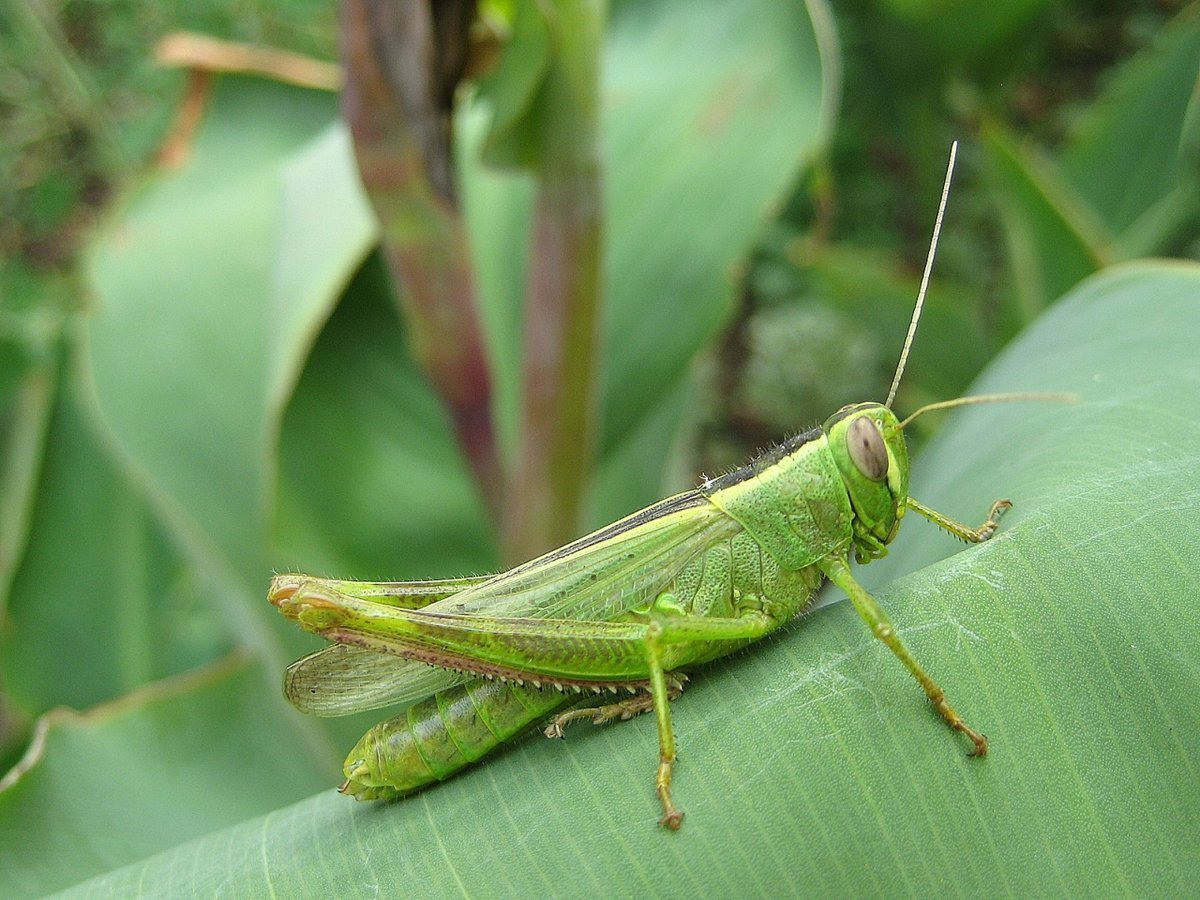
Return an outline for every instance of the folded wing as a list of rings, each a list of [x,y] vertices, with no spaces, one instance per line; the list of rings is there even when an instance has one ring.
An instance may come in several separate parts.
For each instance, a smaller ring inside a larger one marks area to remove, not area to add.
[[[424,608],[428,612],[508,618],[547,618],[589,621],[610,621],[631,610],[648,605],[672,581],[695,554],[740,532],[742,527],[697,491],[690,491],[665,500],[532,561]]]
[[[490,627],[483,619],[551,619],[581,622],[612,622],[632,611],[646,608],[695,556],[719,542],[732,538],[742,528],[699,492],[692,491],[672,497],[532,561],[482,581],[469,583],[462,591],[414,610],[402,609],[356,590],[354,598],[335,599],[346,590],[329,590],[330,583],[321,582],[328,602],[355,608],[391,634],[387,636],[368,626],[339,634],[326,632],[326,636],[339,640],[368,640],[371,645],[336,644],[302,659],[287,668],[284,693],[299,709],[327,716],[408,703],[466,681],[469,676],[404,657],[406,643],[430,638],[429,626],[462,634]]]
[[[324,716],[337,716],[395,705],[409,704],[467,680],[468,676],[390,654],[342,644],[334,644],[290,664],[285,672],[284,691],[290,702],[302,711]]]

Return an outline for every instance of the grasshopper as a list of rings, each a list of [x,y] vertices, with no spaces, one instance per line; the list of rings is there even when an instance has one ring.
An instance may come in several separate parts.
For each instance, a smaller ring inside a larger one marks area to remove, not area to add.
[[[1009,500],[995,501],[984,524],[972,529],[923,505],[908,495],[909,465],[903,428],[930,409],[982,402],[1048,398],[1024,394],[966,397],[925,406],[901,422],[891,408],[920,316],[955,161],[952,149],[931,245],[910,327],[886,402],[846,405],[818,427],[792,437],[745,466],[660,502],[516,568],[493,576],[419,582],[352,582],[286,573],[273,578],[268,599],[304,628],[335,643],[289,666],[284,691],[297,708],[318,714],[334,715],[416,701],[405,713],[372,727],[347,755],[341,791],[362,800],[399,797],[452,775],[548,715],[547,736],[561,737],[566,723],[586,716],[597,724],[653,711],[660,747],[655,783],[664,826],[676,830],[683,819],[670,794],[675,747],[669,704],[682,691],[687,671],[765,637],[805,610],[826,578],[844,591],[866,624],[915,677],[946,724],[969,739],[971,756],[986,756],[988,739],[965,722],[933,679],[907,649],[882,607],[851,575],[850,556],[862,564],[884,556],[906,512],[913,511],[960,539],[978,543],[991,537]],[[580,707],[578,694],[628,693],[601,705]]]

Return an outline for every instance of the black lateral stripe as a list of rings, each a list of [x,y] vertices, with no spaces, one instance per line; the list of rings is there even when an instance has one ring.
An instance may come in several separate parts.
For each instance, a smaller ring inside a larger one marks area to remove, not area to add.
[[[776,446],[756,457],[745,465],[709,481],[704,488],[704,494],[707,496],[756,476],[798,450],[803,445],[818,438],[824,433],[822,427],[816,427],[785,440]]]
[[[618,536],[649,522],[683,510],[705,505],[709,502],[706,495],[697,490],[691,490],[665,499],[627,517],[609,525],[598,531],[578,539],[533,561],[539,563],[552,562],[581,551],[604,541]]]

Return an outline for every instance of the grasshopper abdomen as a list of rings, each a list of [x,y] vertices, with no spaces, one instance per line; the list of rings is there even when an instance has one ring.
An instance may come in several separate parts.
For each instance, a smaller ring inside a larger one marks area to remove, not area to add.
[[[345,761],[343,792],[362,800],[395,798],[451,776],[569,702],[569,696],[552,688],[535,688],[496,680],[474,679],[463,685],[444,690],[412,706],[404,713],[375,725],[360,739]]]

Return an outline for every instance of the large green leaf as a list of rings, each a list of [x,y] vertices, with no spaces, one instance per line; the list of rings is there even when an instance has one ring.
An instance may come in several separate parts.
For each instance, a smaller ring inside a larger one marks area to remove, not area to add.
[[[203,120],[181,168],[158,173],[129,198],[98,236],[84,267],[97,299],[84,327],[82,367],[87,385],[81,399],[120,476],[92,486],[92,494],[116,499],[80,510],[73,524],[102,542],[86,549],[85,561],[112,559],[107,583],[119,596],[111,623],[125,643],[97,639],[86,648],[97,672],[119,674],[121,686],[195,661],[197,624],[217,616],[225,639],[251,646],[279,665],[312,643],[272,611],[263,598],[272,560],[271,517],[275,510],[274,453],[283,411],[316,336],[372,243],[373,229],[348,156],[345,134],[331,125],[338,107],[334,96],[246,77],[216,77]],[[51,614],[60,591],[82,586],[60,549],[73,533],[61,524],[42,534],[45,584],[30,579],[30,591],[42,590]],[[333,744],[322,745],[318,724],[293,714],[278,740],[297,744],[296,724],[308,732],[297,751],[329,763]],[[162,542],[170,542],[186,564],[187,577],[173,581],[156,562]],[[183,604],[158,601],[158,593],[202,597],[204,613],[172,616]],[[42,634],[53,635],[65,617],[38,613]],[[109,610],[97,602],[77,622],[92,622]],[[119,510],[119,541],[112,541],[110,506]],[[70,488],[60,491],[59,515],[71,506]],[[284,707],[283,698],[273,690],[263,703]],[[135,515],[150,515],[155,521],[129,524]],[[110,677],[92,684],[91,700]]]
[[[280,167],[281,193],[269,285],[270,307],[268,362],[271,366],[268,389],[271,424],[277,424],[320,330],[355,272],[377,240],[377,224],[362,190],[352,153],[348,133],[340,123],[334,124],[286,158]]]
[[[122,448],[148,476],[150,486],[185,516],[241,575],[261,571],[269,485],[267,481],[268,385],[283,366],[272,366],[268,351],[279,346],[271,331],[284,316],[270,304],[278,273],[274,265],[286,204],[284,168],[336,114],[335,97],[258,80],[228,77],[217,81],[212,105],[185,168],[144,188],[94,248],[89,271],[99,296],[99,309],[89,324],[91,363],[101,413]]]
[[[192,838],[255,816],[316,789],[327,776],[292,745],[279,745],[279,734],[288,733],[276,707],[262,700],[269,687],[261,669],[237,654],[205,669],[149,686],[83,715],[63,708],[42,717],[26,758],[0,781],[0,894],[6,897],[43,895],[143,858]]]
[[[373,241],[373,227],[349,158],[345,133],[330,124],[337,112],[333,95],[249,78],[217,78],[205,117],[181,169],[158,174],[132,196],[99,236],[85,267],[97,296],[95,313],[86,322],[86,372],[94,387],[96,422],[179,549],[212,586],[205,596],[221,613],[228,634],[284,660],[281,642],[297,649],[307,644],[262,601],[272,557],[269,538],[274,502],[274,448],[284,410],[313,342]]]
[[[1054,163],[1031,147],[1023,145],[996,123],[987,123],[982,132],[982,147],[989,186],[998,208],[1008,246],[1009,267],[1021,310],[1026,322],[1085,277],[1115,259],[1114,237],[1085,199],[1076,192]]]
[[[1086,282],[1011,346],[985,375],[978,388],[1077,390],[1078,404],[975,407],[955,416],[916,463],[913,494],[952,515],[974,520],[994,496],[1009,495],[1017,504],[994,541],[967,549],[912,515],[888,560],[864,568],[903,636],[966,716],[992,737],[992,756],[973,761],[932,712],[915,685],[843,602],[824,607],[781,636],[700,674],[673,709],[681,753],[675,796],[690,816],[678,834],[660,831],[652,785],[657,740],[652,720],[571,732],[564,743],[530,740],[439,787],[394,804],[357,805],[329,792],[85,884],[96,893],[193,891],[312,896],[397,892],[493,894],[910,893],[1019,894],[1188,893],[1200,878],[1197,730],[1200,726],[1200,630],[1191,603],[1200,588],[1200,525],[1197,520],[1200,425],[1186,405],[1200,387],[1194,356],[1200,333],[1200,266],[1147,263],[1109,271]]]
[[[85,708],[120,695],[144,683],[191,668],[229,649],[230,635],[208,598],[212,588],[202,572],[189,564],[138,491],[97,440],[89,424],[76,379],[64,378],[51,423],[31,518],[31,539],[12,583],[7,627],[0,636],[0,673],[13,700],[29,714],[38,714],[57,704]]]

